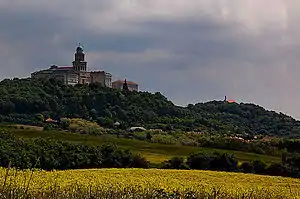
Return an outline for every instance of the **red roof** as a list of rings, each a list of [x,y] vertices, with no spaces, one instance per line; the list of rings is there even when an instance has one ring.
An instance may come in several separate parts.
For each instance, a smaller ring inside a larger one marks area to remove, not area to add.
[[[122,83],[122,84],[126,82],[123,80],[117,80],[111,83]],[[138,84],[132,81],[126,81],[127,84],[133,85],[137,85]]]
[[[49,118],[44,121],[48,122],[53,122],[55,121],[51,118]]]
[[[235,100],[227,100],[228,103],[235,103]]]

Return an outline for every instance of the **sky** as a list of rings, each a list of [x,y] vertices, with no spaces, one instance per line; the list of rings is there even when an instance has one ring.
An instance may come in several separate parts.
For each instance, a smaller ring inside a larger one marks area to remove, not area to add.
[[[0,79],[18,77],[29,77],[31,72],[47,68],[53,64],[66,66],[71,65],[76,47],[79,42],[83,45],[90,70],[103,70],[112,73],[114,79],[125,78],[138,83],[141,90],[153,92],[160,92],[176,104],[184,106],[191,103],[204,102],[215,100],[223,100],[225,95],[238,102],[255,103],[268,109],[287,114],[300,120],[300,67],[299,62],[300,56],[300,11],[300,0],[159,0],[53,0],[49,1],[39,0],[0,0]]]

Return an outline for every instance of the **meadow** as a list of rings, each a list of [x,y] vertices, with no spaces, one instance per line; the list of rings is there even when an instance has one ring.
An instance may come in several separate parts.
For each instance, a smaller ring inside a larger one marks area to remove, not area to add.
[[[25,198],[29,199],[34,198],[39,199],[54,198],[58,199],[85,198],[134,198],[143,198],[147,199],[154,198],[188,198],[211,199],[209,198],[230,199],[236,199],[240,198],[249,199],[276,199],[283,198],[288,199],[300,198],[300,180],[288,178],[264,176],[250,174],[232,173],[208,171],[180,170],[136,169],[112,169],[78,170],[55,171],[49,172],[40,170],[32,171],[20,171],[0,168],[1,185],[0,198],[4,198],[21,199]]]
[[[162,162],[170,159],[175,156],[187,156],[193,153],[201,151],[206,152],[211,152],[213,151],[221,153],[225,153],[234,154],[239,162],[259,160],[262,160],[266,163],[276,163],[281,161],[281,157],[274,156],[251,153],[240,151],[217,149],[189,146],[167,145],[165,144],[151,143],[144,141],[129,139],[113,137],[108,135],[98,136],[77,134],[65,132],[57,131],[47,131],[35,130],[33,126],[32,128],[26,129],[11,129],[10,132],[17,136],[27,138],[31,138],[40,137],[72,142],[90,145],[100,145],[109,143],[114,144],[123,149],[128,149],[132,151],[140,154],[153,164],[158,164]]]

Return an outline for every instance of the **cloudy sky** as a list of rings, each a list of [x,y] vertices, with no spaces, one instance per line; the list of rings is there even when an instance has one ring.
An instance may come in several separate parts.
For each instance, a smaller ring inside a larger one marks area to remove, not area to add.
[[[240,102],[249,102],[261,105],[268,109],[279,111],[300,119],[300,25],[300,0],[91,0],[87,1],[79,0],[0,0],[0,79],[16,77],[28,77],[30,73],[39,69],[48,68],[51,64],[64,65],[71,65],[74,51],[78,42],[82,43],[86,52],[89,69],[102,69],[112,73],[115,79],[124,78],[138,82],[141,89],[153,92],[158,91],[165,95],[176,104],[185,105],[192,103],[223,99],[225,95]]]

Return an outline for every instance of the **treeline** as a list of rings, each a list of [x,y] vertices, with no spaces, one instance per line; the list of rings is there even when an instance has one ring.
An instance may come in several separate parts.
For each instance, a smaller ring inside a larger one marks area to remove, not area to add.
[[[122,150],[118,149],[114,146],[109,145],[97,146],[89,146],[76,144],[69,142],[58,141],[54,140],[41,138],[27,139],[16,138],[12,134],[6,133],[0,133],[0,167],[6,167],[9,165],[21,169],[34,168],[38,168],[46,170],[51,170],[55,169],[59,170],[72,169],[105,168],[147,168],[149,164],[144,158],[139,155],[134,154],[127,150]]]
[[[242,140],[238,139],[234,139],[230,136],[214,135],[201,134],[189,132],[184,132],[179,130],[169,131],[148,130],[144,131],[138,131],[122,130],[117,127],[109,128],[104,128],[95,122],[89,121],[78,118],[67,119],[69,118],[61,118],[60,123],[55,125],[51,124],[44,125],[44,130],[66,131],[79,134],[85,134],[98,136],[107,135],[111,135],[115,137],[123,138],[136,139],[153,143],[167,144],[172,145],[193,146],[240,151],[262,154],[278,156],[283,152],[294,153],[299,153],[300,145],[300,139],[292,139],[272,138],[269,140],[263,140],[260,138],[249,141],[246,135]],[[1,125],[9,131],[12,131],[17,127],[13,125]]]
[[[267,165],[262,160],[257,160],[250,162],[244,162],[239,166],[237,161],[234,155],[225,153],[224,154],[216,153],[205,153],[201,152],[190,155],[186,158],[182,157],[175,157],[167,161],[163,162],[162,169],[185,169],[206,170],[210,170],[232,172],[239,172],[256,174],[276,176],[300,178],[300,157],[297,153],[291,157],[284,157],[281,163],[274,163]]]
[[[276,155],[276,156],[281,154],[282,150],[288,149],[290,153],[291,152],[296,152],[299,148],[297,150],[296,146],[300,147],[300,143],[296,139],[292,140],[274,139],[270,141],[252,140],[251,142],[247,142],[243,140],[231,139],[230,137],[226,137],[219,135],[214,135],[187,133],[182,133],[181,131],[169,132],[153,132],[149,131],[139,132],[117,131],[110,130],[106,132],[115,136],[127,138],[134,139],[155,143],[175,145],[192,146],[204,147],[211,148],[242,151],[254,153],[259,154]]]
[[[281,163],[273,163],[268,165],[259,160],[251,162],[244,162],[239,166],[237,161],[233,154],[207,153],[201,152],[189,155],[188,157],[175,157],[158,165],[152,165],[144,158],[127,150],[122,150],[110,145],[97,146],[83,145],[73,143],[41,138],[26,139],[18,138],[8,133],[2,132],[0,135],[0,166],[5,167],[9,166],[21,169],[36,168],[47,170],[85,169],[96,168],[147,168],[152,167],[166,169],[188,169],[209,170],[233,172],[253,173],[257,174],[283,176],[300,178],[300,155],[295,155],[288,157],[283,155]]]
[[[64,85],[60,82],[52,80],[47,80],[16,79],[12,80],[3,80],[0,84],[0,122],[8,122],[28,124],[42,125],[44,120],[49,117],[54,119],[67,118],[82,118],[96,122],[102,126],[111,128],[116,121],[120,122],[119,129],[125,129],[132,126],[143,126],[147,128],[157,129],[161,129],[165,131],[179,130],[186,131],[196,131],[211,134],[231,135],[236,134],[240,134],[252,136],[257,135],[273,135],[285,137],[299,137],[300,127],[300,122],[288,116],[270,111],[267,111],[261,107],[251,104],[246,104],[228,103],[221,101],[216,101],[205,103],[201,103],[184,107],[176,106],[159,93],[152,94],[147,92],[130,92],[118,91],[100,86],[95,84],[70,86]]]
[[[300,140],[298,139],[270,138],[270,140],[262,140],[261,138],[249,140],[249,136],[243,136],[243,139],[235,139],[230,136],[201,134],[189,132],[184,132],[179,130],[167,131],[150,130],[142,131],[136,131],[124,130],[114,127],[109,129],[101,127],[98,123],[77,118],[69,119],[65,118],[61,118],[59,125],[46,125],[44,129],[49,130],[53,129],[58,130],[66,130],[73,133],[86,134],[100,136],[109,134],[115,137],[127,138],[132,139],[136,139],[153,143],[188,146],[193,146],[240,151],[262,154],[278,156],[282,154],[282,152],[291,153],[300,153]]]
[[[262,154],[278,156],[284,151],[290,153],[299,152],[299,148],[300,144],[299,140],[293,139],[286,139],[274,138],[269,141],[253,140],[250,142],[246,142],[245,140],[233,139],[219,135],[213,135],[190,133],[179,131],[153,131],[149,130],[143,131],[136,131],[124,130],[116,128],[107,129],[102,127],[95,122],[93,122],[77,118],[70,119],[62,118],[60,124],[56,125],[45,125],[44,130],[66,131],[79,134],[85,134],[97,136],[110,135],[114,137],[131,139],[135,139],[148,142],[171,145],[192,146],[212,148],[220,149],[233,150]],[[3,125],[3,127],[10,131],[15,129],[17,126],[9,125]]]
[[[272,141],[264,142],[258,140],[254,140],[250,142],[246,142],[244,141],[231,139],[228,137],[217,135],[210,135],[204,134],[188,133],[176,130],[177,131],[154,131],[156,130],[136,131],[124,130],[116,128],[106,129],[102,127],[95,122],[93,122],[77,118],[68,119],[66,118],[61,118],[59,125],[46,125],[44,129],[47,130],[65,130],[73,133],[93,135],[100,136],[109,134],[115,137],[127,138],[132,139],[136,139],[153,143],[168,144],[172,145],[193,146],[213,148],[242,151],[255,153],[260,154],[276,155],[280,155],[283,148],[286,147],[290,150],[289,144],[285,142],[281,139],[273,139]],[[291,143],[295,144],[295,139],[293,143],[289,140],[287,140]],[[14,125],[9,127],[14,128]]]

